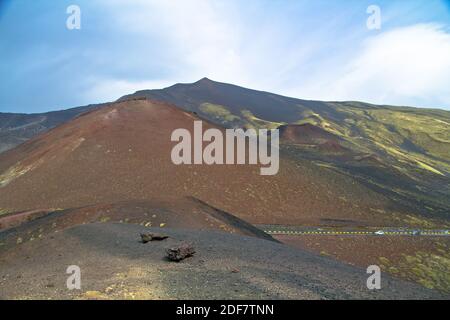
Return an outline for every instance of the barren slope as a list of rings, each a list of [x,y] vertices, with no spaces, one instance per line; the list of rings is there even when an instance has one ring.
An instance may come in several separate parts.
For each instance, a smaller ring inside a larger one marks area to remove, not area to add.
[[[382,275],[382,290],[369,291],[366,286],[367,275],[365,268],[356,268],[274,242],[253,238],[207,231],[200,231],[148,229],[138,225],[102,223],[78,226],[43,238],[11,247],[0,247],[0,298],[17,299],[179,299],[416,299],[446,298],[441,293]],[[165,259],[165,249],[175,245],[181,241],[192,243],[197,251],[194,256],[179,263],[170,262]],[[81,267],[81,290],[68,291],[66,287],[66,270],[71,264]],[[139,233],[149,231],[164,232],[171,237],[163,242],[139,243]]]
[[[348,101],[340,102],[311,101],[291,98],[267,92],[253,90],[230,84],[216,82],[205,78],[192,84],[179,84],[160,90],[144,90],[124,97],[120,100],[138,97],[145,97],[173,103],[185,110],[194,111],[213,122],[228,127],[274,128],[289,124],[288,131],[293,131],[294,126],[307,124],[315,134],[327,132],[340,140],[339,144],[335,141],[329,141],[312,149],[301,147],[294,151],[299,157],[315,161],[355,178],[377,192],[382,192],[395,202],[400,202],[415,211],[419,211],[422,217],[449,219],[450,199],[450,112],[445,110],[390,106]],[[296,143],[286,138],[285,143]],[[340,156],[330,158],[330,154],[337,154]],[[353,158],[364,160],[356,163]],[[302,130],[302,136],[309,133]]]
[[[191,131],[196,116],[170,105],[146,100],[132,100],[115,104],[87,113],[16,148],[0,155],[0,212],[54,208],[66,209],[96,204],[115,203],[119,201],[159,199],[189,196],[193,196],[215,207],[231,213],[252,223],[321,224],[323,218],[349,219],[361,224],[392,225],[392,214],[401,212],[402,208],[397,207],[389,200],[345,176],[305,161],[293,161],[282,158],[278,175],[272,176],[260,176],[258,166],[237,165],[191,166],[175,166],[170,159],[171,148],[176,144],[169,141],[173,129],[185,128]],[[378,210],[384,214],[373,215],[373,210]],[[204,123],[204,128],[212,126]]]
[[[18,145],[41,133],[45,132],[56,126],[71,120],[78,115],[100,107],[103,105],[89,105],[65,110],[42,113],[32,114],[0,113],[0,153],[13,148]]]

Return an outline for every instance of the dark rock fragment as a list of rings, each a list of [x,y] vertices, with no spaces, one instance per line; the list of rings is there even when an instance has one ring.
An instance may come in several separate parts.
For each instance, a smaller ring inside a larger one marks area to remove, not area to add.
[[[190,257],[194,255],[195,251],[194,247],[191,244],[185,243],[180,244],[180,245],[170,248],[166,250],[167,256],[168,259],[172,261],[178,262],[185,259],[185,258]]]
[[[161,241],[167,239],[169,236],[161,234],[153,233],[145,233],[147,234],[142,233],[140,234],[142,242],[145,243],[152,241]]]

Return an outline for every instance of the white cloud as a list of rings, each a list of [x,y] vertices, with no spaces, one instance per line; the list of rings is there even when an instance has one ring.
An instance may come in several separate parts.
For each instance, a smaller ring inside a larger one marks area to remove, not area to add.
[[[118,29],[136,35],[144,41],[148,41],[149,51],[163,49],[174,67],[166,78],[176,82],[192,82],[204,77],[258,89],[275,90],[283,87],[283,82],[292,77],[289,71],[303,64],[321,44],[310,41],[311,33],[299,35],[288,29],[280,15],[273,17],[263,10],[263,3],[255,3],[253,8],[260,16],[247,16],[248,12],[242,12],[242,5],[235,1],[197,0],[172,0],[168,1],[152,0],[135,0],[130,3],[118,0],[100,0],[113,16]],[[258,21],[260,17],[265,17],[265,22]],[[295,23],[302,23],[296,19]],[[288,11],[289,6],[283,9]]]
[[[232,18],[232,8],[224,2],[205,0],[193,0],[189,1],[181,0],[162,1],[158,0],[136,0],[131,3],[115,0],[107,0],[104,4],[111,9],[119,28],[141,36],[143,41],[151,35],[156,36],[160,43],[176,63],[177,69],[177,82],[197,80],[205,76],[231,80],[233,76],[238,78],[243,71],[238,51],[239,45],[239,33]],[[149,46],[154,46],[159,44],[149,43]]]
[[[383,104],[394,104],[419,106],[450,107],[450,35],[441,26],[433,24],[419,24],[411,26],[392,30],[378,35],[368,40],[361,51],[342,69],[328,70],[327,74],[322,74],[323,79],[314,83],[310,83],[296,91],[305,93],[311,98],[334,100],[360,100]]]
[[[149,75],[148,79],[171,84],[178,82],[191,82],[206,76],[212,79],[306,99],[329,100],[358,100],[376,103],[450,108],[450,34],[441,26],[434,24],[419,24],[387,31],[382,31],[362,42],[366,30],[362,29],[333,33],[333,27],[340,20],[324,22],[320,28],[311,28],[300,20],[286,24],[266,14],[267,23],[259,23],[258,17],[247,17],[233,1],[196,0],[136,0],[129,2],[114,0],[99,0],[107,8],[119,30],[148,43],[147,53],[157,50],[166,57],[163,67],[164,77]],[[109,81],[112,86],[132,91],[144,85],[151,85],[154,81],[134,82],[118,79]],[[103,98],[108,96],[107,85],[98,84],[92,95],[97,91]],[[300,32],[288,27],[292,24],[302,27]],[[285,12],[278,17],[289,14]]]

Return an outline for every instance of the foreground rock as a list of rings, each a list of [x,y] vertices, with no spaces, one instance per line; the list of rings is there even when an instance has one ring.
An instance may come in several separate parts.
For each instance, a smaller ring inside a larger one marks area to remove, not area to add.
[[[167,249],[166,254],[167,252],[167,258],[172,261],[178,262],[185,259],[185,258],[190,257],[194,255],[195,251],[194,247],[190,244],[186,243],[183,243],[178,246]]]
[[[169,236],[161,234],[155,233],[141,233],[140,235],[143,243],[147,243],[153,241],[161,241],[166,239],[170,237]]]

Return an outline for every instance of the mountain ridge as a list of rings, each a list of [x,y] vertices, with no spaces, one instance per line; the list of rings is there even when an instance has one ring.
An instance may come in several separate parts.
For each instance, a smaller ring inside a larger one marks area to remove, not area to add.
[[[324,166],[365,183],[378,192],[382,192],[395,202],[399,201],[421,211],[426,216],[448,217],[450,186],[450,112],[442,110],[420,109],[405,107],[378,106],[357,102],[320,102],[291,98],[271,93],[213,81],[206,77],[192,84],[176,84],[165,89],[145,90],[118,99],[118,103],[135,100],[146,99],[168,103],[223,128],[267,128],[271,129],[308,124],[326,133],[327,139],[321,139],[319,144],[299,144],[288,139],[282,139],[282,151],[295,160],[308,161],[319,166]],[[112,102],[100,105],[92,105],[87,109],[77,109],[58,123],[62,124],[87,112],[109,106]],[[45,132],[48,128],[42,128],[29,136]],[[30,138],[22,136],[20,143]],[[0,145],[8,141],[0,139]],[[6,126],[0,122],[0,128]],[[52,127],[59,125],[52,122]]]
[[[256,93],[268,94],[282,98],[308,102],[339,103],[343,104],[348,103],[357,103],[362,104],[366,108],[374,107],[375,108],[387,108],[410,109],[413,111],[434,111],[441,112],[441,111],[450,113],[450,110],[437,107],[426,107],[407,105],[401,105],[379,104],[357,100],[331,100],[309,99],[305,99],[293,96],[275,93],[271,91],[248,88],[244,86],[230,83],[213,80],[207,77],[204,77],[192,83],[186,82],[180,82],[164,88],[158,89],[146,89],[138,90],[133,93],[127,94],[114,101],[120,101],[153,91],[161,91],[182,86],[205,85],[224,85],[246,90],[252,91]]]
[[[274,176],[260,176],[259,166],[243,165],[218,165],[214,166],[174,165],[169,157],[174,143],[169,140],[174,129],[183,128],[193,132],[193,124],[197,117],[172,105],[146,100],[134,100],[116,103],[88,113],[45,133],[14,149],[0,155],[0,207],[10,212],[32,210],[36,208],[71,208],[94,204],[177,196],[193,196],[215,207],[235,215],[252,223],[273,223],[277,221],[288,223],[311,223],[329,215],[352,220],[360,210],[344,199],[354,197],[359,206],[383,208],[396,206],[391,201],[361,186],[356,187],[352,180],[316,167],[304,161],[300,162],[281,157],[279,174]],[[388,222],[389,217],[380,216],[376,221],[381,224]],[[204,122],[204,129],[218,126]],[[360,224],[375,223],[366,221],[363,213]],[[323,194],[320,200],[316,194]],[[331,187],[334,191],[326,192]]]
[[[0,239],[0,250],[12,250],[12,264],[18,265],[15,256],[23,256],[23,247],[34,251],[39,246],[36,256],[46,256],[41,244],[60,245],[66,251],[68,243],[53,240],[56,232],[64,238],[74,229],[90,228],[92,222],[100,222],[95,229],[103,236],[113,221],[134,244],[139,242],[127,231],[132,224],[159,226],[161,232],[179,228],[193,228],[192,235],[197,235],[199,230],[218,230],[222,232],[261,235],[245,228],[246,223],[293,226],[313,226],[327,230],[351,226],[362,230],[373,228],[450,229],[450,189],[447,150],[448,146],[450,117],[408,110],[367,108],[362,104],[347,104],[302,102],[301,106],[283,97],[229,86],[225,90],[204,79],[207,85],[180,85],[143,96],[136,95],[73,115],[71,119],[36,136],[12,149],[0,154],[0,223],[13,228],[0,233],[11,235],[6,239]],[[444,240],[420,237],[399,241],[393,237],[352,237],[317,235],[299,236],[274,236],[276,240],[360,266],[364,274],[366,265],[376,263],[388,267],[387,272],[448,293],[448,257]],[[213,128],[224,130],[229,127],[259,128],[280,128],[280,172],[274,176],[260,176],[258,166],[175,166],[169,157],[174,143],[169,140],[174,129],[184,128],[191,132],[196,120],[204,121],[204,129]],[[92,234],[83,234],[80,241],[92,244]],[[113,241],[103,238],[102,243],[110,242],[115,251]]]
[[[29,114],[25,113],[0,113],[0,153],[9,150],[35,136],[68,121],[85,112],[107,105],[108,104],[96,104],[94,105],[90,105],[60,110],[41,113],[33,113]]]

